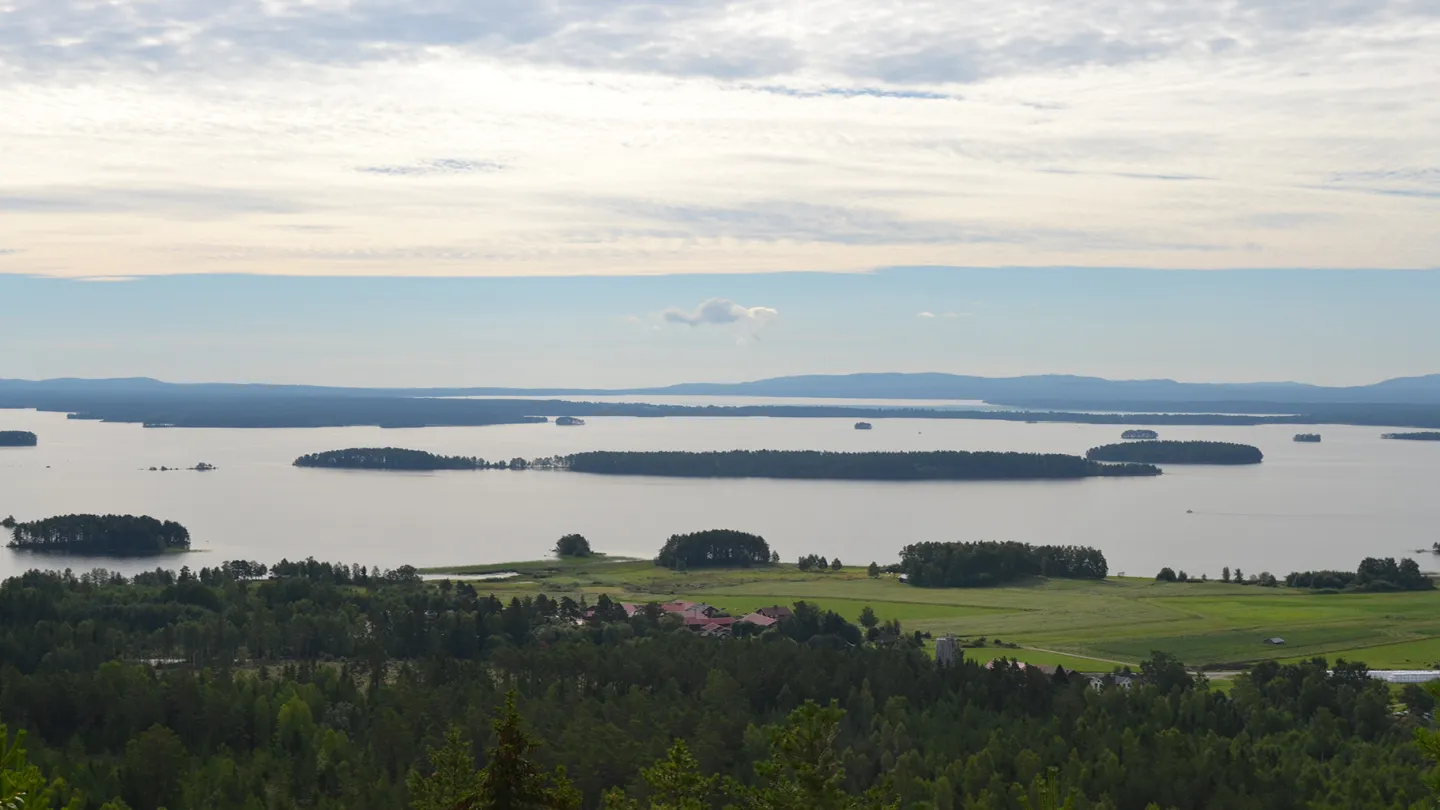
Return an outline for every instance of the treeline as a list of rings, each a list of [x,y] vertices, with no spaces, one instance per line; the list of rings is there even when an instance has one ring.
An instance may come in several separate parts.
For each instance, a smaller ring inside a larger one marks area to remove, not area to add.
[[[930,587],[982,587],[1002,584],[1029,577],[1039,576],[1082,579],[1104,579],[1108,573],[1108,565],[1103,553],[1097,549],[1079,546],[1036,546],[1014,542],[924,542],[903,547],[900,556],[900,570],[909,584]]]
[[[38,438],[35,433],[27,431],[0,431],[0,447],[18,447],[37,446],[38,442]]]
[[[1212,464],[1233,465],[1261,463],[1264,454],[1256,447],[1231,442],[1158,440],[1111,444],[1092,448],[1086,454],[1086,459],[1093,461],[1159,464]]]
[[[654,559],[657,565],[679,570],[694,568],[761,565],[778,561],[778,557],[770,549],[763,537],[735,530],[708,530],[692,533],[671,535]]]
[[[1398,440],[1425,441],[1440,441],[1440,432],[1425,431],[1424,432],[1389,433],[1381,435],[1383,439]]]
[[[1420,715],[1392,715],[1388,687],[1347,662],[1264,663],[1237,677],[1227,695],[1161,653],[1143,663],[1128,689],[1080,676],[971,661],[941,667],[904,636],[892,644],[842,643],[849,621],[796,604],[797,630],[726,640],[699,637],[648,610],[622,620],[613,606],[591,610],[545,597],[502,601],[464,584],[388,581],[354,567],[308,563],[253,581],[254,565],[180,573],[171,584],[147,584],[104,573],[75,576],[34,572],[0,583],[0,719],[28,735],[29,758],[56,787],[57,806],[123,808],[381,810],[516,806],[584,808],[843,808],[900,807],[909,810],[1020,810],[1026,806],[1100,810],[1405,810],[1430,803],[1425,764],[1409,741]],[[499,785],[528,801],[497,802]]]
[[[149,516],[76,514],[59,516],[28,522],[5,521],[12,535],[7,547],[35,551],[104,555],[143,555],[188,550],[191,543],[189,532],[183,525],[173,521],[161,521]]]
[[[418,450],[388,447],[384,448],[354,448],[313,453],[301,456],[294,461],[294,466],[351,469],[371,469],[416,471],[489,469],[497,465],[478,457],[446,456]]]
[[[908,452],[748,451],[741,450],[721,452],[628,452],[608,451],[580,453],[566,457],[569,470],[597,474],[696,477],[873,480],[970,480],[1069,479],[1096,476],[1139,476],[1160,475],[1160,469],[1147,465],[1103,465],[1070,455],[1008,452],[977,452],[955,451]]]
[[[1365,558],[1354,572],[1326,570],[1289,573],[1284,583],[1289,587],[1345,591],[1410,591],[1435,589],[1435,582],[1422,572],[1415,560],[1407,558],[1397,561],[1393,558]]]

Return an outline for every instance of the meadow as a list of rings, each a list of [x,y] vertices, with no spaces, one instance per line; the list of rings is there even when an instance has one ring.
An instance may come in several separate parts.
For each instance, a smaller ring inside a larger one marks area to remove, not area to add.
[[[1147,579],[1114,577],[1101,581],[1038,579],[1006,587],[955,589],[913,587],[887,575],[873,580],[861,566],[819,573],[784,564],[746,569],[715,569],[675,572],[643,560],[598,556],[584,559],[548,560],[426,570],[463,579],[513,573],[507,578],[474,583],[481,590],[505,599],[518,595],[584,596],[592,602],[601,594],[629,602],[681,600],[703,601],[739,615],[764,606],[803,600],[854,619],[869,605],[882,620],[900,619],[905,629],[986,641],[986,647],[966,649],[967,656],[986,660],[1004,656],[1036,664],[1059,664],[1084,671],[1107,671],[1119,665],[1136,665],[1155,651],[1171,652],[1188,665],[1223,670],[1270,659],[1299,660],[1318,656],[1364,662],[1374,669],[1426,669],[1440,662],[1440,591],[1369,594],[1321,594],[1305,590],[1210,582],[1160,583]],[[1270,637],[1284,638],[1283,646],[1264,643]]]

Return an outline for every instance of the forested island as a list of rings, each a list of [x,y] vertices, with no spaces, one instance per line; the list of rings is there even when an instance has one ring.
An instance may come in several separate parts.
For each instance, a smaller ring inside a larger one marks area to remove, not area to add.
[[[1395,440],[1422,441],[1440,441],[1440,431],[1426,431],[1422,432],[1388,433],[1382,435],[1382,439]]]
[[[0,447],[32,447],[38,445],[38,438],[35,433],[27,431],[0,431]]]
[[[924,542],[905,546],[900,553],[900,570],[910,585],[930,587],[980,587],[998,585],[1029,577],[1040,576],[1075,579],[1104,579],[1108,573],[1108,565],[1103,553],[1094,548],[1078,546],[1036,546],[1014,542]]]
[[[693,452],[669,451],[643,452],[601,451],[580,453],[565,457],[570,471],[598,474],[691,477],[868,480],[981,480],[1072,479],[1096,476],[1159,476],[1159,468],[1143,464],[1110,465],[1062,454],[951,451],[911,452],[747,451]]]
[[[1264,454],[1256,447],[1236,443],[1209,441],[1188,441],[1160,440],[1106,445],[1090,449],[1084,458],[1092,461],[1158,464],[1206,464],[1235,465],[1261,463]]]
[[[1127,440],[1151,440],[1158,439],[1159,435],[1156,431],[1147,429],[1131,429],[1123,432],[1121,438]]]
[[[1320,443],[1322,440],[1321,434],[1315,433],[1300,433],[1295,435],[1293,440],[1296,442],[1305,443]]]
[[[863,632],[848,618],[803,602],[790,604],[787,617],[755,636],[718,639],[680,631],[681,619],[650,603],[628,611],[604,595],[487,593],[466,582],[423,583],[413,572],[309,561],[137,574],[33,572],[0,582],[0,719],[0,785],[20,792],[24,807],[241,810],[269,807],[327,810],[423,810],[507,807],[626,810],[734,808],[796,810],[1000,810],[1068,808],[1075,810],[1409,810],[1435,803],[1426,779],[1434,755],[1433,698],[1413,684],[1398,696],[1352,661],[1258,662],[1222,692],[1169,654],[1148,654],[1133,667],[1088,677],[1063,668],[1010,665],[979,649],[939,665],[915,632]]]
[[[418,450],[388,447],[384,448],[354,448],[307,454],[296,459],[292,465],[299,467],[416,471],[496,469],[502,464],[508,467],[506,462],[492,463],[480,458],[459,456],[446,456]]]
[[[31,522],[5,521],[13,536],[7,545],[11,548],[34,551],[112,556],[146,555],[189,550],[191,542],[188,530],[180,524],[172,521],[161,521],[149,516],[76,514],[53,517]]]

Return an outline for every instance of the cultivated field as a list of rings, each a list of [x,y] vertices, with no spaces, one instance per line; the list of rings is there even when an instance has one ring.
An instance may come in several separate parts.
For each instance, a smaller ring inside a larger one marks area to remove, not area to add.
[[[1114,578],[1104,581],[1038,580],[1022,585],[981,589],[927,589],[902,584],[892,577],[870,579],[863,568],[848,567],[838,572],[801,572],[793,565],[677,573],[637,559],[595,557],[587,560],[543,561],[430,570],[455,574],[457,579],[511,571],[518,576],[475,585],[502,598],[523,594],[584,595],[592,601],[603,592],[620,601],[665,601],[677,598],[708,602],[738,615],[762,606],[806,601],[855,619],[868,604],[882,620],[900,619],[905,629],[987,640],[987,648],[966,650],[969,656],[987,659],[1001,655],[1039,664],[1059,664],[1084,670],[1108,670],[1119,664],[1136,664],[1156,650],[1173,653],[1189,665],[1222,668],[1273,658],[1288,660],[1320,656],[1362,661],[1377,669],[1426,668],[1440,661],[1440,591],[1376,594],[1317,594],[1306,591],[1200,582],[1163,584],[1135,578]],[[1263,643],[1269,636],[1286,639],[1282,647]]]

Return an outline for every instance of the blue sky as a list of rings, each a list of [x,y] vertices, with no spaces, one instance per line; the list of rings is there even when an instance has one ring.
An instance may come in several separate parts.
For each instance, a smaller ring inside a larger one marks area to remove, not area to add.
[[[633,386],[692,381],[733,381],[788,374],[875,371],[936,371],[999,376],[1038,373],[1078,373],[1118,378],[1163,377],[1201,381],[1286,380],[1348,385],[1440,370],[1440,324],[1433,303],[1440,300],[1440,271],[1158,271],[1067,268],[897,268],[862,274],[791,273],[787,274],[434,279],[255,276],[162,276],[113,283],[0,275],[0,377],[149,376],[178,381],[241,381],[367,385]]]

